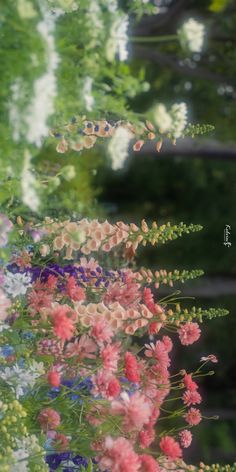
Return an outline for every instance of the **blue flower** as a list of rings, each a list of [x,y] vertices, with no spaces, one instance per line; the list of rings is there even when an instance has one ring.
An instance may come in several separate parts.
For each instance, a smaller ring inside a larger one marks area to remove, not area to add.
[[[2,347],[0,353],[1,351],[1,354],[3,357],[7,357],[13,354],[14,353],[14,349],[13,347],[9,345],[4,345],[6,346]]]

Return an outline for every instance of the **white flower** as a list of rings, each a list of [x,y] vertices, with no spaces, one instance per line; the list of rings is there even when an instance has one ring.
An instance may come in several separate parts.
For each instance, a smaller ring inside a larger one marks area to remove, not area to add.
[[[153,110],[153,119],[159,130],[161,134],[170,133],[171,137],[176,139],[181,137],[183,131],[187,123],[187,107],[186,103],[182,102],[181,103],[177,103],[172,106],[169,111],[167,109],[165,105],[161,103],[155,106]]]
[[[12,296],[14,298],[20,295],[24,295],[29,287],[31,286],[31,276],[29,276],[25,274],[17,273],[15,274],[8,271],[7,271],[4,277],[3,287],[7,294]]]
[[[84,101],[85,105],[85,108],[88,112],[92,111],[94,104],[94,98],[92,94],[92,90],[93,80],[91,77],[87,76],[88,77],[85,77],[84,85],[82,91],[82,97]]]
[[[42,455],[42,468],[39,470],[45,471],[49,470],[46,464],[44,466],[43,456],[44,452],[40,445],[36,436],[34,435],[30,435],[21,439],[15,439],[17,448],[17,450],[13,451],[13,456],[15,464],[11,465],[10,472],[29,472],[28,463],[28,458],[33,455],[41,453]]]
[[[56,51],[55,46],[54,32],[57,15],[53,15],[51,11],[45,8],[42,2],[41,8],[43,20],[38,23],[37,29],[45,43],[47,58],[47,68],[45,73],[34,82],[34,95],[27,112],[25,121],[28,127],[26,135],[28,142],[35,144],[40,147],[42,138],[48,134],[48,129],[47,120],[54,110],[53,102],[57,92],[55,72],[59,61],[59,57]]]
[[[183,48],[188,50],[191,52],[201,52],[203,45],[205,33],[205,28],[203,24],[199,22],[192,18],[188,19],[177,32],[181,44]]]
[[[128,57],[128,52],[127,48],[128,38],[127,29],[128,31],[129,20],[128,15],[123,14],[116,17],[112,25],[110,33],[110,37],[106,45],[106,56],[109,62],[114,60],[116,53],[121,61],[125,61]]]
[[[54,35],[57,17],[64,11],[59,11],[53,12],[47,7],[45,2],[41,0],[40,7],[43,19],[37,24],[37,29],[45,45],[46,63],[46,72],[34,81],[33,88],[33,97],[26,107],[25,105],[28,91],[23,77],[18,77],[11,86],[12,95],[9,107],[9,117],[13,132],[13,137],[14,141],[18,141],[22,138],[26,138],[28,142],[40,147],[42,138],[48,134],[48,127],[47,122],[49,117],[54,111],[54,101],[57,91],[57,86],[55,73],[59,62],[59,57],[56,51]],[[32,69],[38,63],[38,59],[36,55],[32,55],[29,59],[29,65],[31,60]],[[26,0],[19,0],[21,8]],[[28,10],[27,16],[30,14],[30,10]],[[27,2],[27,3],[29,9],[29,2]]]
[[[161,133],[165,133],[169,131],[172,125],[172,118],[170,114],[168,112],[165,105],[161,103],[154,107],[153,114],[154,121]]]
[[[177,138],[181,137],[183,130],[184,130],[187,123],[187,107],[186,103],[182,102],[178,104],[174,104],[171,108],[172,122],[171,132],[173,137]]]
[[[39,197],[38,196],[36,190],[37,185],[38,185],[35,177],[31,170],[31,157],[28,151],[29,150],[25,150],[24,157],[23,168],[21,178],[22,199],[25,204],[33,211],[37,211],[39,207],[40,203]]]
[[[124,126],[119,126],[115,131],[113,136],[109,143],[108,147],[108,151],[112,162],[111,166],[113,170],[117,170],[122,168],[126,159],[128,155],[128,151],[129,143],[133,136],[132,132]]]
[[[11,367],[6,367],[0,374],[0,378],[7,382],[14,391],[17,399],[24,395],[28,390],[33,388],[38,377],[39,377],[45,373],[44,367],[42,362],[38,364],[36,361],[32,361],[31,365],[27,367],[23,368],[16,364]]]
[[[100,34],[100,33],[104,28],[103,18],[103,14],[101,8],[101,7],[97,1],[98,0],[90,0],[87,10],[86,19],[88,24],[90,24],[90,32],[91,36],[93,39],[90,44],[90,47],[92,47],[96,44],[96,40]]]

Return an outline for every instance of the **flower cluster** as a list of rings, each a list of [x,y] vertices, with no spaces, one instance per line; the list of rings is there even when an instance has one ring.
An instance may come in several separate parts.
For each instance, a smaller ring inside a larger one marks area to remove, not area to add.
[[[198,322],[182,316],[181,307],[174,313],[168,305],[168,299],[160,300],[154,290],[153,274],[143,269],[139,271],[126,266],[110,268],[113,264],[112,248],[120,244],[135,249],[137,240],[156,243],[162,238],[170,239],[173,235],[181,235],[188,227],[173,228],[168,224],[161,231],[156,224],[150,228],[144,220],[139,228],[133,224],[103,222],[83,220],[76,222],[47,220],[40,226],[20,226],[24,247],[14,248],[12,259],[3,270],[3,288],[1,293],[5,324],[9,326],[0,335],[1,348],[0,353],[0,388],[9,401],[1,405],[3,412],[0,416],[1,430],[5,434],[3,443],[9,454],[8,464],[0,454],[1,470],[8,472],[15,470],[43,471],[64,470],[93,470],[97,472],[159,472],[165,469],[165,462],[175,467],[181,466],[184,449],[191,445],[192,435],[191,429],[202,420],[200,406],[202,399],[198,377],[205,375],[202,368],[209,362],[217,362],[215,355],[203,356],[200,366],[189,374],[183,369],[173,374],[172,359],[173,341],[165,332],[177,333],[181,344],[185,346],[191,345],[199,339],[201,332]],[[167,430],[163,425],[166,400],[168,403],[168,421],[174,416],[178,418],[180,427]],[[92,251],[96,254],[96,259],[83,257]],[[102,256],[104,252],[109,254],[109,267]],[[151,336],[151,342],[144,345],[144,335]],[[70,256],[71,262],[65,264],[65,254]],[[25,419],[19,427],[20,416]]]
[[[108,149],[112,167],[115,170],[122,168],[128,155],[128,149],[130,141],[136,141],[133,145],[133,150],[139,152],[146,142],[154,142],[156,151],[160,152],[164,138],[170,138],[174,144],[177,139],[184,135],[184,131],[187,125],[187,105],[183,102],[174,104],[168,112],[163,103],[158,104],[147,114],[153,121],[147,120],[136,125],[126,121],[117,121],[99,120],[95,121],[89,120],[85,117],[73,117],[69,123],[63,126],[50,131],[51,136],[59,140],[55,150],[60,153],[64,153],[71,149],[75,151],[92,148],[98,140],[110,138]],[[88,102],[91,107],[91,98],[87,97]]]
[[[177,33],[181,44],[183,48],[187,50],[187,51],[200,53],[202,49],[204,41],[205,33],[205,28],[203,24],[199,22],[192,18],[189,18],[179,29]]]

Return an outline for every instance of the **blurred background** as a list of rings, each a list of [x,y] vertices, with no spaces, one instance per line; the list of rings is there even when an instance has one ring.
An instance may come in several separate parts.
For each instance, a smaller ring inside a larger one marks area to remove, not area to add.
[[[205,276],[180,287],[185,297],[196,297],[196,305],[204,307],[225,307],[231,312],[227,319],[221,318],[206,323],[200,344],[175,353],[179,363],[188,369],[197,364],[201,356],[213,353],[220,359],[214,376],[205,378],[202,383],[204,400],[203,415],[208,416],[220,415],[218,421],[203,421],[197,429],[192,446],[186,456],[187,462],[198,462],[200,456],[204,462],[232,462],[236,460],[236,245],[235,237],[236,223],[236,0],[154,0],[158,10],[158,15],[131,16],[128,33],[141,39],[129,44],[129,61],[114,67],[104,62],[102,72],[106,78],[99,81],[96,61],[90,60],[91,48],[88,52],[87,63],[78,61],[85,53],[82,39],[77,40],[77,51],[71,46],[78,34],[76,20],[59,19],[57,42],[62,57],[58,74],[57,112],[52,119],[52,126],[65,121],[79,108],[74,93],[80,86],[80,78],[76,68],[88,67],[90,75],[95,71],[95,100],[104,114],[119,102],[115,114],[119,116],[123,114],[122,101],[125,96],[127,110],[142,114],[157,101],[170,105],[174,102],[186,102],[190,109],[190,122],[214,124],[215,130],[204,137],[179,139],[175,147],[166,141],[159,155],[150,143],[145,145],[139,153],[133,153],[131,144],[129,155],[124,167],[118,171],[111,170],[105,147],[100,145],[79,154],[73,150],[62,156],[55,151],[55,142],[46,139],[42,146],[32,151],[32,176],[45,175],[50,178],[48,187],[40,193],[44,205],[39,216],[93,217],[139,223],[143,217],[148,221],[203,224],[204,230],[162,247],[153,249],[147,248],[139,253],[138,264],[153,269],[204,269]],[[20,196],[19,165],[24,145],[23,140],[13,143],[8,121],[11,78],[21,74],[30,82],[38,70],[38,65],[33,69],[24,64],[26,50],[35,51],[37,39],[28,27],[27,37],[25,18],[19,24],[14,7],[23,3],[10,1],[1,5],[0,18],[2,22],[1,38],[5,46],[0,55],[0,70],[3,83],[0,94],[2,120],[0,128],[2,149],[0,176],[1,180],[0,199],[1,208],[16,216],[20,214],[25,220],[35,217],[34,213],[22,203]],[[207,35],[203,52],[187,56],[175,42],[143,42],[141,38],[175,34],[180,25],[190,16],[205,24]],[[74,166],[75,174],[71,178],[53,177],[66,165]],[[224,245],[226,226],[230,232],[228,241],[232,245]],[[106,103],[103,95],[109,86],[111,93]],[[162,289],[157,292],[157,298],[171,292]],[[123,0],[119,4],[126,10],[130,2]],[[9,175],[5,178],[2,171],[10,166]],[[146,84],[143,88],[138,84],[143,80]],[[22,55],[22,62],[18,60],[19,51]],[[28,88],[23,99],[29,96]],[[34,14],[30,20],[32,26],[34,21]],[[4,22],[8,17],[8,27]]]

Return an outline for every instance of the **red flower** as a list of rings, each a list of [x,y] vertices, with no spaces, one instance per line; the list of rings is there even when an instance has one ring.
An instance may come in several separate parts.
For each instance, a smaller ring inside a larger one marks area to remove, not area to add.
[[[59,387],[60,383],[60,375],[57,371],[53,370],[49,372],[47,376],[48,383],[53,387]]]

